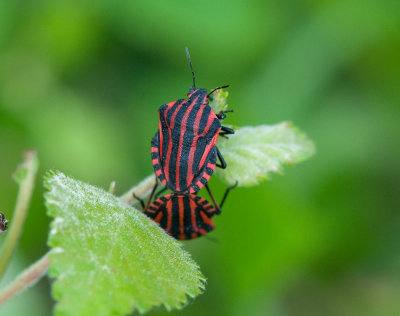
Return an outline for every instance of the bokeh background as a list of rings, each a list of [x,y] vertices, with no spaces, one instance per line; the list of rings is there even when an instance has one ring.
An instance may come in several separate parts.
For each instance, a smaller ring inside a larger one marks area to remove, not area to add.
[[[399,187],[400,81],[400,2],[388,0],[284,1],[133,1],[38,1],[0,0],[0,208],[10,219],[18,187],[10,178],[25,149],[32,148],[38,150],[41,166],[32,204],[21,241],[8,274],[8,279],[45,253],[49,221],[43,203],[42,176],[47,169],[58,169],[78,179],[106,188],[115,179],[119,195],[152,172],[150,157],[150,141],[157,127],[157,110],[160,105],[185,96],[192,81],[184,50],[185,45],[190,49],[199,87],[210,88],[231,83],[229,103],[234,112],[225,123],[237,125],[273,124],[290,119],[316,142],[317,154],[306,162],[285,170],[284,176],[277,175],[258,187],[234,189],[221,215],[215,220],[217,227],[210,235],[216,242],[206,238],[185,242],[184,246],[200,265],[208,280],[207,291],[181,311],[172,311],[169,315],[400,315],[400,191]],[[50,294],[50,281],[46,278],[33,288],[0,309],[0,315],[50,315],[54,303]],[[225,185],[215,177],[210,182],[217,196],[223,195]],[[164,308],[157,308],[148,315],[166,315]]]

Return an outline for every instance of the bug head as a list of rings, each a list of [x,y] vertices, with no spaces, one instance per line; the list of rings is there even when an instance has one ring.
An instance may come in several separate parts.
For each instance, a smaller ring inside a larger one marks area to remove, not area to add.
[[[216,116],[217,116],[219,120],[222,120],[226,118],[226,113],[233,112],[233,110],[228,110],[224,111],[220,111]]]
[[[196,89],[195,80],[195,76],[191,61],[189,52],[187,47],[185,47],[186,54],[189,64],[192,74],[193,82],[193,87],[192,85],[189,89],[189,94],[191,94],[198,89]]]

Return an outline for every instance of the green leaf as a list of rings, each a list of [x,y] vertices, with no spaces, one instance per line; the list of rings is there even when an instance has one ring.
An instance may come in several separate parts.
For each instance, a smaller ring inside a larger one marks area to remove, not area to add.
[[[53,284],[53,296],[58,302],[55,309],[56,315],[126,315],[136,309],[143,313],[152,307],[163,304],[167,309],[180,308],[189,301],[187,295],[194,297],[203,291],[205,279],[200,272],[198,266],[181,247],[181,243],[170,237],[150,219],[140,212],[124,203],[111,194],[103,190],[70,178],[61,173],[52,172],[45,177],[45,185],[49,191],[45,195],[48,213],[53,219],[48,244],[57,251],[51,255],[50,275],[57,279]]]
[[[225,159],[228,166],[225,170],[216,170],[216,174],[229,184],[233,184],[238,181],[239,186],[251,186],[256,185],[263,180],[267,180],[272,172],[281,172],[283,163],[292,164],[300,162],[312,156],[315,152],[314,144],[309,140],[305,134],[301,132],[289,122],[284,122],[274,125],[264,125],[253,127],[243,127],[235,131],[235,135],[229,135],[229,139],[220,137],[217,144]]]
[[[217,89],[212,95],[213,100],[209,102],[210,107],[212,108],[215,113],[219,113],[222,111],[223,111],[227,110],[228,106],[228,105],[226,102],[227,98],[229,94],[228,91],[224,91],[223,89]]]

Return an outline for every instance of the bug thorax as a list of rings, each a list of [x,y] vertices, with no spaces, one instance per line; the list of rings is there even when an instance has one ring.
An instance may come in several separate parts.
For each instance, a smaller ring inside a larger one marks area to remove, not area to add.
[[[190,86],[188,95],[187,95],[189,100],[194,100],[195,98],[199,98],[205,100],[203,101],[207,101],[207,90],[203,88],[196,89],[193,87],[191,87]]]

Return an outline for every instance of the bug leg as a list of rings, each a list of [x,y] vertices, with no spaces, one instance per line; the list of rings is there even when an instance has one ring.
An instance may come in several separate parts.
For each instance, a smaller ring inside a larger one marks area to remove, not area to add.
[[[216,166],[222,169],[225,169],[227,165],[221,153],[217,147],[215,147],[217,152],[217,156],[220,162],[220,164],[216,164]]]
[[[234,133],[236,132],[232,129],[224,126],[221,126],[221,130],[219,134],[219,136],[221,136],[227,139],[228,139],[228,137],[224,135],[236,134]]]
[[[143,209],[143,211],[146,211],[148,208],[155,192],[158,186],[158,182],[157,177],[155,183],[155,184],[147,201],[145,206],[143,199],[139,198],[135,193],[132,193],[133,197],[140,202],[141,205]]]
[[[140,205],[141,205],[143,210],[144,210],[145,206],[143,199],[142,199],[139,197],[134,193],[132,193],[133,197],[138,201],[139,201]]]
[[[156,182],[148,199],[146,204],[144,208],[144,211],[148,211],[147,210],[150,205],[150,203],[156,190],[158,186],[158,182],[156,178]]]
[[[221,126],[222,133],[223,132],[226,134],[235,134],[235,131],[232,129],[225,126]]]
[[[238,185],[238,181],[236,181],[235,184],[227,188],[222,199],[220,203],[220,207],[221,209],[228,195],[228,193]]]
[[[208,183],[206,183],[205,186],[214,204],[214,206],[216,210],[216,214],[219,215],[221,213],[221,209],[219,205],[215,199],[208,185]]]
[[[158,199],[159,196],[169,188],[165,187],[164,188],[160,190],[160,191],[155,194],[154,199],[154,200]]]
[[[211,94],[212,94],[216,91],[220,89],[227,88],[231,85],[223,85],[225,86],[221,86],[213,89],[207,96],[209,98]]]

